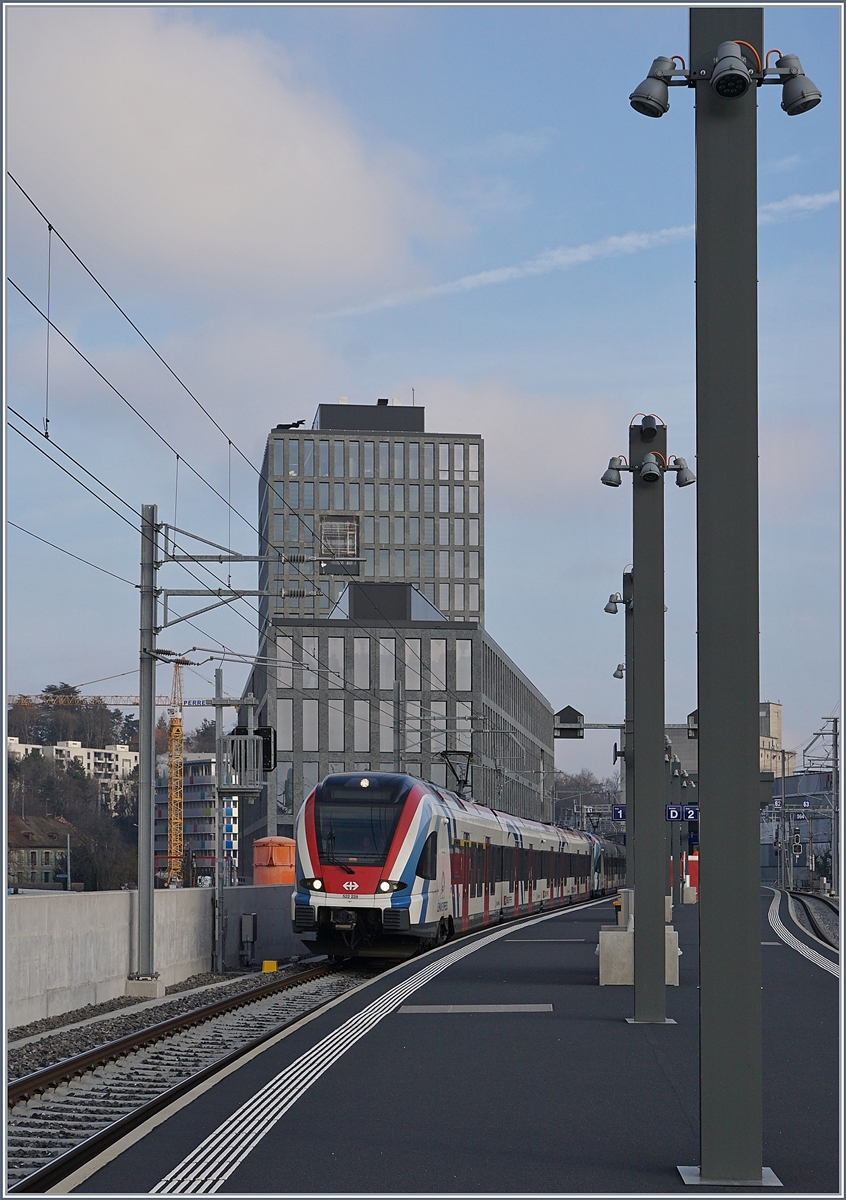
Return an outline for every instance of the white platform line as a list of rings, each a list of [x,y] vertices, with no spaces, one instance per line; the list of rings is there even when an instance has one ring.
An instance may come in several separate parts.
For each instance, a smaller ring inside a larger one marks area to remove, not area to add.
[[[841,974],[839,965],[826,958],[813,949],[808,947],[788,931],[780,919],[779,912],[781,893],[778,889],[773,889],[774,897],[769,909],[768,915],[769,923],[781,940],[787,945],[795,950],[811,962],[827,971],[839,979]]]
[[[456,962],[513,932],[508,925],[429,963],[342,1024],[284,1069],[238,1109],[151,1189],[151,1194],[214,1194],[288,1110],[345,1052],[409,996]],[[607,901],[605,897],[576,908],[557,909],[529,920],[525,925],[531,925]]]

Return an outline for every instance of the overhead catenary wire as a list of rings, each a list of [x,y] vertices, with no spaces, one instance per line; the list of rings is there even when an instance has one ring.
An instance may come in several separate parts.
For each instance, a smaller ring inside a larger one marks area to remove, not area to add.
[[[261,536],[260,532],[256,526],[227,500],[217,488],[183,456],[179,455],[176,449],[143,415],[120,391],[91,361],[75,344],[67,335],[54,324],[51,323],[53,327],[71,349],[89,366],[114,394],[118,396],[142,422],[167,448],[174,456],[181,457],[186,466],[191,470],[193,474],[211,490],[215,496],[219,499],[245,523],[250,528]],[[196,399],[193,394],[174,372],[171,372],[201,409],[207,415],[208,415],[215,425],[231,444],[229,445],[234,445],[236,450],[248,465],[262,478],[261,474],[239,448],[236,443],[232,443],[225,432],[207,411],[200,401]],[[47,320],[46,315],[32,299],[10,278],[9,281],[15,289],[33,308],[43,319]],[[281,502],[284,507],[293,510],[284,497],[280,496],[275,487],[265,479],[274,494]],[[364,634],[376,642],[378,635],[371,632],[364,626],[355,621],[354,623],[361,628]],[[291,564],[296,566],[298,575],[304,580],[308,580],[315,586],[312,577],[307,576],[299,568],[299,564]],[[392,629],[396,633],[398,637],[402,637],[400,633],[388,618],[382,615],[387,627]],[[277,555],[280,562],[290,561],[281,552],[277,550]],[[327,599],[331,601],[331,595],[316,588],[316,595],[325,595]],[[455,699],[459,698],[449,689],[442,689],[449,695]],[[336,557],[334,550],[330,546],[330,552],[325,557]],[[134,512],[134,508],[125,501],[122,501]],[[431,673],[431,668],[423,666],[423,669]],[[221,584],[224,582],[216,576],[213,577]],[[257,613],[260,616],[259,610],[254,606],[250,605]],[[261,628],[257,626],[257,631],[261,637]],[[123,312],[119,305],[116,305],[121,313]],[[87,471],[85,472],[95,478],[92,473]],[[135,328],[134,324],[130,320],[130,324]],[[233,597],[233,604],[235,599]],[[74,257],[77,257],[74,253]],[[158,357],[160,357],[156,351]]]
[[[8,520],[8,524],[44,544],[67,555],[84,564],[127,584],[134,588],[138,586],[132,582],[109,570],[87,560],[25,528],[13,521]]]
[[[167,370],[223,436],[227,438],[229,453],[229,482],[230,500],[225,500],[220,493],[202,474],[186,462],[190,470],[203,482],[228,506],[230,529],[232,511],[261,537],[260,531],[231,504],[231,450],[233,445],[246,464],[262,478],[262,474],[238,446],[234,443],[220,424],[173,369],[101,282],[58,231],[57,236],[72,256],[95,283]],[[94,365],[81,350],[72,343],[62,331],[57,329],[58,333],[68,344],[162,442],[178,459],[180,455],[161,433],[153,427],[139,411]],[[22,194],[47,224],[51,225],[46,216],[13,175],[9,172],[9,177]],[[48,323],[48,327],[56,328],[50,320],[14,281],[10,280],[13,286]],[[265,483],[284,508],[294,511],[269,478],[264,478]],[[316,594],[323,596],[331,602],[331,595],[324,591],[311,580]],[[387,627],[392,629],[398,636],[402,636],[386,615],[381,613]],[[362,627],[363,632],[375,642],[377,635]],[[450,689],[442,689],[455,700],[461,699]],[[324,547],[329,550],[325,557],[336,557],[333,547]],[[297,574],[304,579],[310,579],[297,567]],[[421,664],[422,669],[431,675],[431,668]],[[261,637],[263,630],[259,624],[257,631]],[[284,556],[277,550],[280,561],[284,561]],[[323,539],[318,536],[317,542],[324,546]]]
[[[43,432],[45,437],[49,439],[49,405],[50,337],[51,325],[50,321],[51,299],[52,237],[53,229],[49,221],[47,225],[48,233],[48,258],[47,281],[47,312],[46,335],[46,358],[45,381],[45,411]]]
[[[226,437],[230,448],[234,445],[237,452],[250,469],[254,471],[262,479],[261,473],[255,466],[250,459],[229,436],[213,415],[166,360],[163,356],[129,316],[100,280],[70,245],[62,235],[57,232],[57,236],[68,251],[138,335],[173,378],[212,423],[222,436]],[[50,223],[47,217],[10,171],[6,173],[24,197],[29,202],[45,223]],[[274,485],[270,483],[269,479],[264,479],[284,508],[293,511],[287,501],[277,491]],[[230,511],[234,511],[249,527],[261,537],[260,531],[237,510],[228,504]],[[224,499],[211,484],[195,471],[199,478],[203,480],[220,499]],[[391,628],[395,628],[386,616],[377,608],[386,623]],[[331,595],[327,592],[323,592],[318,588],[318,594],[323,595],[331,602]],[[333,547],[328,547],[329,552],[325,557],[336,557]],[[32,305],[37,308],[34,304],[17,285],[13,284]],[[163,437],[162,439],[172,452],[177,453]],[[137,415],[151,428],[144,418],[133,408]],[[327,548],[322,539],[318,539],[323,547]],[[121,395],[114,387],[116,394]],[[66,341],[69,340],[62,334]],[[106,383],[105,377],[101,376]],[[92,364],[92,369],[96,370]],[[72,348],[77,349],[74,345]]]

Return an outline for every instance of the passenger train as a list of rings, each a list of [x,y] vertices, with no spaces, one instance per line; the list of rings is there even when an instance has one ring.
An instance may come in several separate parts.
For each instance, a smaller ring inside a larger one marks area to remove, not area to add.
[[[292,898],[293,930],[317,952],[336,957],[406,957],[446,941],[455,934],[616,891],[625,881],[625,847],[587,834],[515,817],[472,802],[436,785],[404,774],[370,773],[331,774],[318,785],[300,809],[296,823],[296,886]]]

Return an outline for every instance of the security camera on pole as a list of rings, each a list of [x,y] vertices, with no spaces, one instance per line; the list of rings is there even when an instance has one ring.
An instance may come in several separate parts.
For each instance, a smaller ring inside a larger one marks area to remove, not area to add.
[[[691,7],[689,67],[679,55],[655,58],[646,79],[629,96],[634,111],[657,119],[669,110],[668,87],[691,87],[695,93],[696,247],[696,303],[698,666],[699,784],[704,797],[699,892],[700,972],[700,1167],[678,1167],[686,1184],[756,1186],[780,1184],[771,1169],[762,1166],[762,1046],[759,829],[759,616],[757,344],[757,111],[759,86],[781,84],[781,107],[789,117],[808,112],[820,104],[821,92],[805,75],[797,56],[774,49],[764,52],[763,8]],[[726,445],[743,470],[725,470]]]
[[[636,868],[634,931],[634,1023],[666,1023],[665,906],[667,871],[665,838],[664,625],[664,540],[663,477],[666,471],[675,472],[677,486],[684,487],[696,481],[683,458],[667,457],[667,426],[653,413],[630,425],[628,456],[613,457],[601,480],[606,486],[620,487],[624,470],[633,474],[633,593],[625,608],[631,617],[631,662],[627,662],[631,702],[627,717],[633,728],[632,745],[626,747],[627,762],[634,766],[634,784],[630,800],[627,794],[627,850],[634,849]],[[623,597],[611,596],[605,611],[615,612]]]

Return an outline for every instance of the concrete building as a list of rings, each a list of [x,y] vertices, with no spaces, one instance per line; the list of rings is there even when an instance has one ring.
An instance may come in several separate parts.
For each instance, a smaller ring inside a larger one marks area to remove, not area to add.
[[[760,729],[760,770],[762,774],[771,772],[777,780],[781,777],[782,732],[782,704],[762,700],[759,707]],[[681,760],[683,768],[693,775],[698,775],[698,739],[688,737],[688,725],[665,725],[665,732],[672,742],[674,752]],[[796,752],[785,750],[784,755],[785,774],[789,776],[795,774]]]
[[[7,883],[9,887],[62,890],[66,885],[65,879],[57,880],[57,875],[66,872],[67,839],[70,834],[72,841],[72,858],[73,847],[76,842],[76,831],[64,818],[52,817],[23,817],[9,813],[7,827]]]
[[[326,619],[274,620],[277,653],[275,714],[271,703],[268,710],[277,733],[277,832],[289,827],[302,800],[320,779],[332,771],[402,770],[448,787],[454,782],[440,753],[449,750],[473,752],[477,761],[471,768],[471,790],[475,800],[524,817],[550,820],[553,777],[552,707],[477,622],[447,620],[414,585],[352,582]]]
[[[73,761],[78,762],[90,778],[98,781],[102,805],[113,811],[117,803],[126,793],[127,780],[138,765],[139,753],[122,744],[109,745],[104,748],[83,746],[79,741],[60,741],[54,745],[24,744],[15,737],[8,737],[8,755],[21,759],[28,753],[37,754],[65,768]]]
[[[256,723],[276,730],[278,766],[254,815],[244,806],[240,842],[245,863],[254,837],[291,833],[295,813],[317,779],[334,770],[404,770],[449,786],[454,782],[440,752],[454,750],[476,755],[470,778],[473,798],[516,814],[550,820],[553,773],[552,707],[484,630],[484,445],[478,434],[426,433],[424,410],[379,401],[377,405],[319,405],[311,432],[278,426],[269,436],[259,491],[261,554],[270,558],[260,569],[261,636],[256,664],[247,686],[258,699]],[[394,683],[403,689],[395,702]]]
[[[183,807],[183,840],[185,851],[191,865],[192,885],[214,877],[215,847],[215,816],[214,812],[215,754],[207,753],[186,753],[184,758]],[[157,764],[156,799],[154,818],[154,848],[156,873],[162,875],[167,868],[168,840],[168,786],[166,756],[161,756]],[[225,878],[228,884],[234,884],[244,869],[239,861],[239,803],[237,797],[225,797],[223,846],[226,865]]]
[[[450,620],[484,622],[484,445],[479,435],[425,433],[423,408],[406,408],[380,400],[376,405],[320,404],[311,432],[277,426],[268,439],[259,489],[259,508],[262,554],[278,551],[289,561],[262,564],[259,587],[272,593],[260,603],[263,619],[327,616],[350,576],[371,580],[413,582]]]
[[[759,708],[760,728],[760,771],[772,771],[775,776],[780,779],[782,772],[782,703],[762,701]],[[792,751],[784,751],[784,775],[791,776],[795,773],[796,761],[796,753]]]

